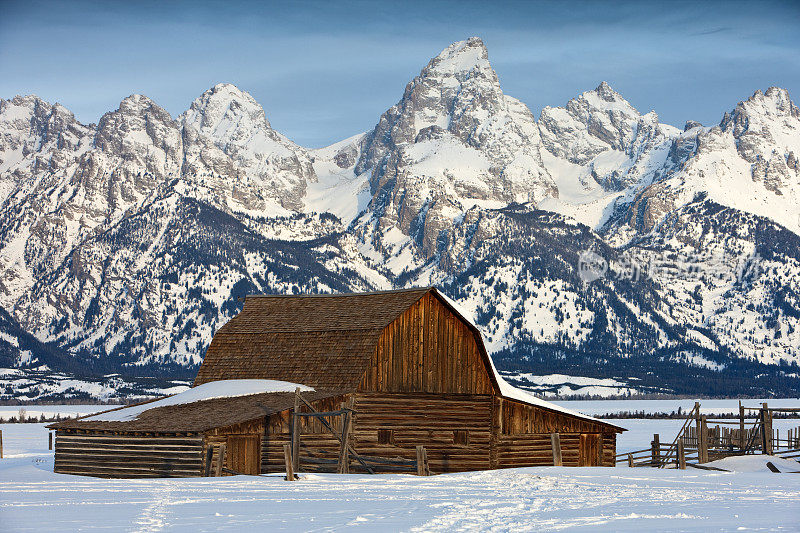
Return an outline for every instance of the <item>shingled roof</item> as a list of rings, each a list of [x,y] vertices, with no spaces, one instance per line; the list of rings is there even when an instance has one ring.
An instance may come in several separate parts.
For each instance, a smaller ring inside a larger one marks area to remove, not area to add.
[[[219,329],[212,341],[195,381],[195,385],[222,379],[276,379],[300,383],[319,389],[342,390],[356,390],[373,354],[382,330],[433,288],[421,288],[404,290],[338,295],[247,296],[242,312]]]
[[[273,392],[232,397],[218,398],[182,404],[162,406],[144,410],[134,420],[116,421],[90,420],[100,414],[121,411],[143,405],[138,404],[116,408],[71,420],[62,421],[47,426],[52,429],[73,429],[103,431],[186,433],[202,432],[258,419],[271,414],[293,408],[295,392]],[[309,402],[345,394],[338,391],[308,391],[302,393],[302,397]],[[152,400],[143,404],[158,402]]]

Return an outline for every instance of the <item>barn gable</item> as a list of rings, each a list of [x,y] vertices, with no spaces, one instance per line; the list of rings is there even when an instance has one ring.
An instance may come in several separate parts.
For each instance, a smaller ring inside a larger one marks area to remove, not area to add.
[[[479,334],[432,288],[391,322],[381,333],[367,370],[360,386],[359,391],[440,393],[463,394],[492,394],[496,389],[493,373]]]

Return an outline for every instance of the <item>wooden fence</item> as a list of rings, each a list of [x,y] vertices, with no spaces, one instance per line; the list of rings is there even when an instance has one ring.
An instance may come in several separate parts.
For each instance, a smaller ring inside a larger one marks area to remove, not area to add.
[[[617,454],[616,464],[624,463],[631,467],[647,466],[656,468],[695,466],[732,455],[741,455],[758,453],[791,458],[800,457],[800,426],[781,432],[772,425],[773,413],[779,412],[800,414],[800,408],[769,408],[766,402],[760,407],[744,407],[739,403],[739,419],[709,419],[701,413],[699,402],[688,414],[684,422],[671,444],[661,444],[659,435],[655,434],[650,448]]]

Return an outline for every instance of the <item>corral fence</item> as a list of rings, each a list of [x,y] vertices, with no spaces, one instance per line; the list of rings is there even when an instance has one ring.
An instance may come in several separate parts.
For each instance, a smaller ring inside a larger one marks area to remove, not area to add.
[[[699,465],[730,456],[753,454],[762,454],[778,456],[786,458],[800,458],[800,426],[781,432],[772,426],[775,413],[797,414],[800,418],[800,408],[770,408],[766,402],[759,407],[746,407],[739,402],[739,418],[711,419],[701,414],[700,403],[696,402],[694,408],[688,413],[682,426],[673,440],[669,443],[661,443],[659,434],[655,434],[649,448],[616,454],[616,464],[626,464],[630,467],[680,468],[693,467],[704,468]]]

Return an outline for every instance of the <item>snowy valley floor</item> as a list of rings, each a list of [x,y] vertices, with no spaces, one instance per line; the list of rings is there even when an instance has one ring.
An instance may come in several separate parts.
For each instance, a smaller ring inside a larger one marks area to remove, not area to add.
[[[527,468],[435,476],[427,478],[404,475],[304,475],[300,482],[288,483],[277,477],[241,477],[159,480],[104,480],[54,474],[45,430],[41,424],[2,424],[6,456],[0,463],[0,531],[343,531],[528,531],[533,530],[556,531],[800,531],[800,475],[759,472],[718,472],[615,468]]]

